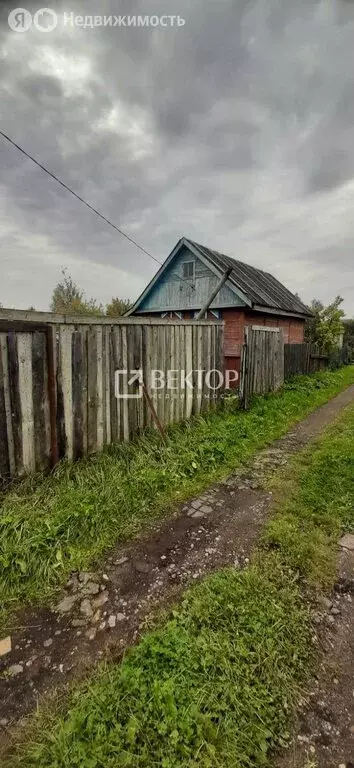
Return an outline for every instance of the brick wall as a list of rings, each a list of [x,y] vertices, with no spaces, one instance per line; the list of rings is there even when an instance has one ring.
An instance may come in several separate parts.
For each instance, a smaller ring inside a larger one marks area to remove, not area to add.
[[[270,327],[279,327],[283,329],[285,343],[300,343],[304,341],[304,321],[297,319],[286,318],[282,316],[268,315],[235,308],[226,309],[220,310],[220,317],[224,322],[224,350],[225,356],[234,357],[238,357],[241,352],[241,348],[244,338],[244,329],[245,325],[254,325]],[[193,319],[195,313],[187,310],[181,313],[184,320]],[[209,311],[206,317],[211,320],[215,320],[215,316]],[[151,313],[152,316],[160,316],[160,313]]]
[[[239,354],[239,347],[243,342],[245,325],[254,325],[270,327],[280,327],[283,331],[285,343],[301,343],[304,339],[304,320],[287,318],[283,316],[269,315],[233,309],[222,310],[222,318],[225,323],[224,335],[225,355],[235,355]]]
[[[305,325],[304,321],[300,320],[292,319],[290,323],[290,334],[289,343],[300,343],[304,341],[304,335]]]
[[[302,320],[287,318],[283,316],[269,315],[247,311],[240,309],[226,309],[221,311],[221,318],[224,322],[224,344],[225,370],[240,370],[240,363],[241,349],[244,339],[244,329],[246,325],[254,325],[270,327],[278,327],[282,329],[285,343],[301,343],[304,339],[304,328],[305,324]]]
[[[222,319],[224,322],[224,352],[225,356],[234,357],[240,356],[241,352],[241,348],[244,338],[244,329],[245,315],[243,310],[231,309],[226,309],[221,311]]]

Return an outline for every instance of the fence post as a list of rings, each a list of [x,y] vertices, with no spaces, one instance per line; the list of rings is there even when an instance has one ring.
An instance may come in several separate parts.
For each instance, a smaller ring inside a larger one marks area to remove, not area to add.
[[[248,387],[249,365],[249,333],[250,329],[247,325],[244,330],[244,342],[242,346],[241,355],[240,382],[240,404],[245,411],[248,407]]]
[[[50,430],[51,462],[52,468],[57,464],[59,459],[57,434],[56,413],[56,376],[54,350],[56,347],[56,339],[53,326],[51,325],[47,325],[46,330],[47,354],[48,388],[49,408]]]

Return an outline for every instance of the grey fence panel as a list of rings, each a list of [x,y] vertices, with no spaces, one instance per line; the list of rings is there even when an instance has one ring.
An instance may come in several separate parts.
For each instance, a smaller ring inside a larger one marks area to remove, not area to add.
[[[292,376],[311,374],[326,369],[330,363],[330,355],[322,352],[317,344],[303,343],[297,343],[293,344],[284,344],[284,376],[286,380]],[[338,349],[338,358],[343,359]]]
[[[206,372],[219,366],[223,358],[223,324],[206,321],[164,322],[150,318],[137,322],[137,318],[98,323],[97,319],[72,317],[63,319],[59,316],[45,315],[45,322],[39,322],[38,313],[25,314],[0,310],[0,479],[46,469],[55,464],[58,458],[76,459],[87,454],[99,452],[108,444],[129,440],[149,426],[157,426],[149,401],[144,399],[138,375],[131,385],[132,373],[142,371],[145,386],[160,424],[164,427],[210,409],[216,403],[207,384]],[[160,384],[170,378],[171,389],[155,388],[152,373],[155,369]],[[190,372],[199,370],[188,378],[195,385],[192,390],[185,376]],[[116,370],[123,372],[118,377],[118,398],[116,391]],[[216,393],[216,400],[222,393],[221,387]]]
[[[277,328],[269,328],[261,326],[246,326],[245,331],[245,339],[242,351],[240,385],[240,401],[243,408],[248,408],[251,396],[258,394],[266,394],[279,389],[284,381],[284,347],[282,330]]]

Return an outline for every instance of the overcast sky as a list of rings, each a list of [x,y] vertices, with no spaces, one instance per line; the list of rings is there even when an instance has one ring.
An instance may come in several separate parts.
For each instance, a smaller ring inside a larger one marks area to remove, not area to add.
[[[58,27],[50,33],[33,29],[23,33],[11,31],[6,20],[13,5],[0,5],[0,128],[163,262],[182,234],[225,253],[271,272],[308,303],[314,296],[327,302],[340,292],[348,315],[354,316],[354,1],[268,0],[119,0],[48,3],[59,15]],[[89,295],[106,304],[113,295],[135,299],[158,266],[117,234],[0,137],[0,303],[9,307],[46,309],[63,266]],[[63,27],[62,12],[81,14],[180,14],[186,25],[172,28]],[[23,0],[25,7],[34,13],[42,5]]]

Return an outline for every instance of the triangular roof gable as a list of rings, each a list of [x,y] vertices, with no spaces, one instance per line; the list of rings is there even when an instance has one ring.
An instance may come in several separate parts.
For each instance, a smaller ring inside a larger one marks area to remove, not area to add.
[[[186,247],[216,275],[219,277],[225,272],[225,269],[219,267],[208,255],[204,255],[194,243],[183,236],[177,243],[165,261],[141,294],[131,308],[126,314],[126,316],[133,314],[137,310],[153,289],[163,274],[168,268],[184,247]],[[227,279],[226,284],[247,306],[252,306],[251,300],[231,281]],[[176,275],[176,279],[181,280],[180,277]]]
[[[312,313],[304,303],[270,273],[243,262],[234,259],[195,242],[188,241],[190,245],[194,245],[198,253],[207,256],[209,260],[209,266],[212,262],[217,265],[221,271],[225,271],[228,267],[232,268],[228,283],[231,289],[232,282],[238,293],[244,292],[248,299],[251,306],[257,310],[279,310],[280,313],[298,317],[303,316],[311,317]]]

